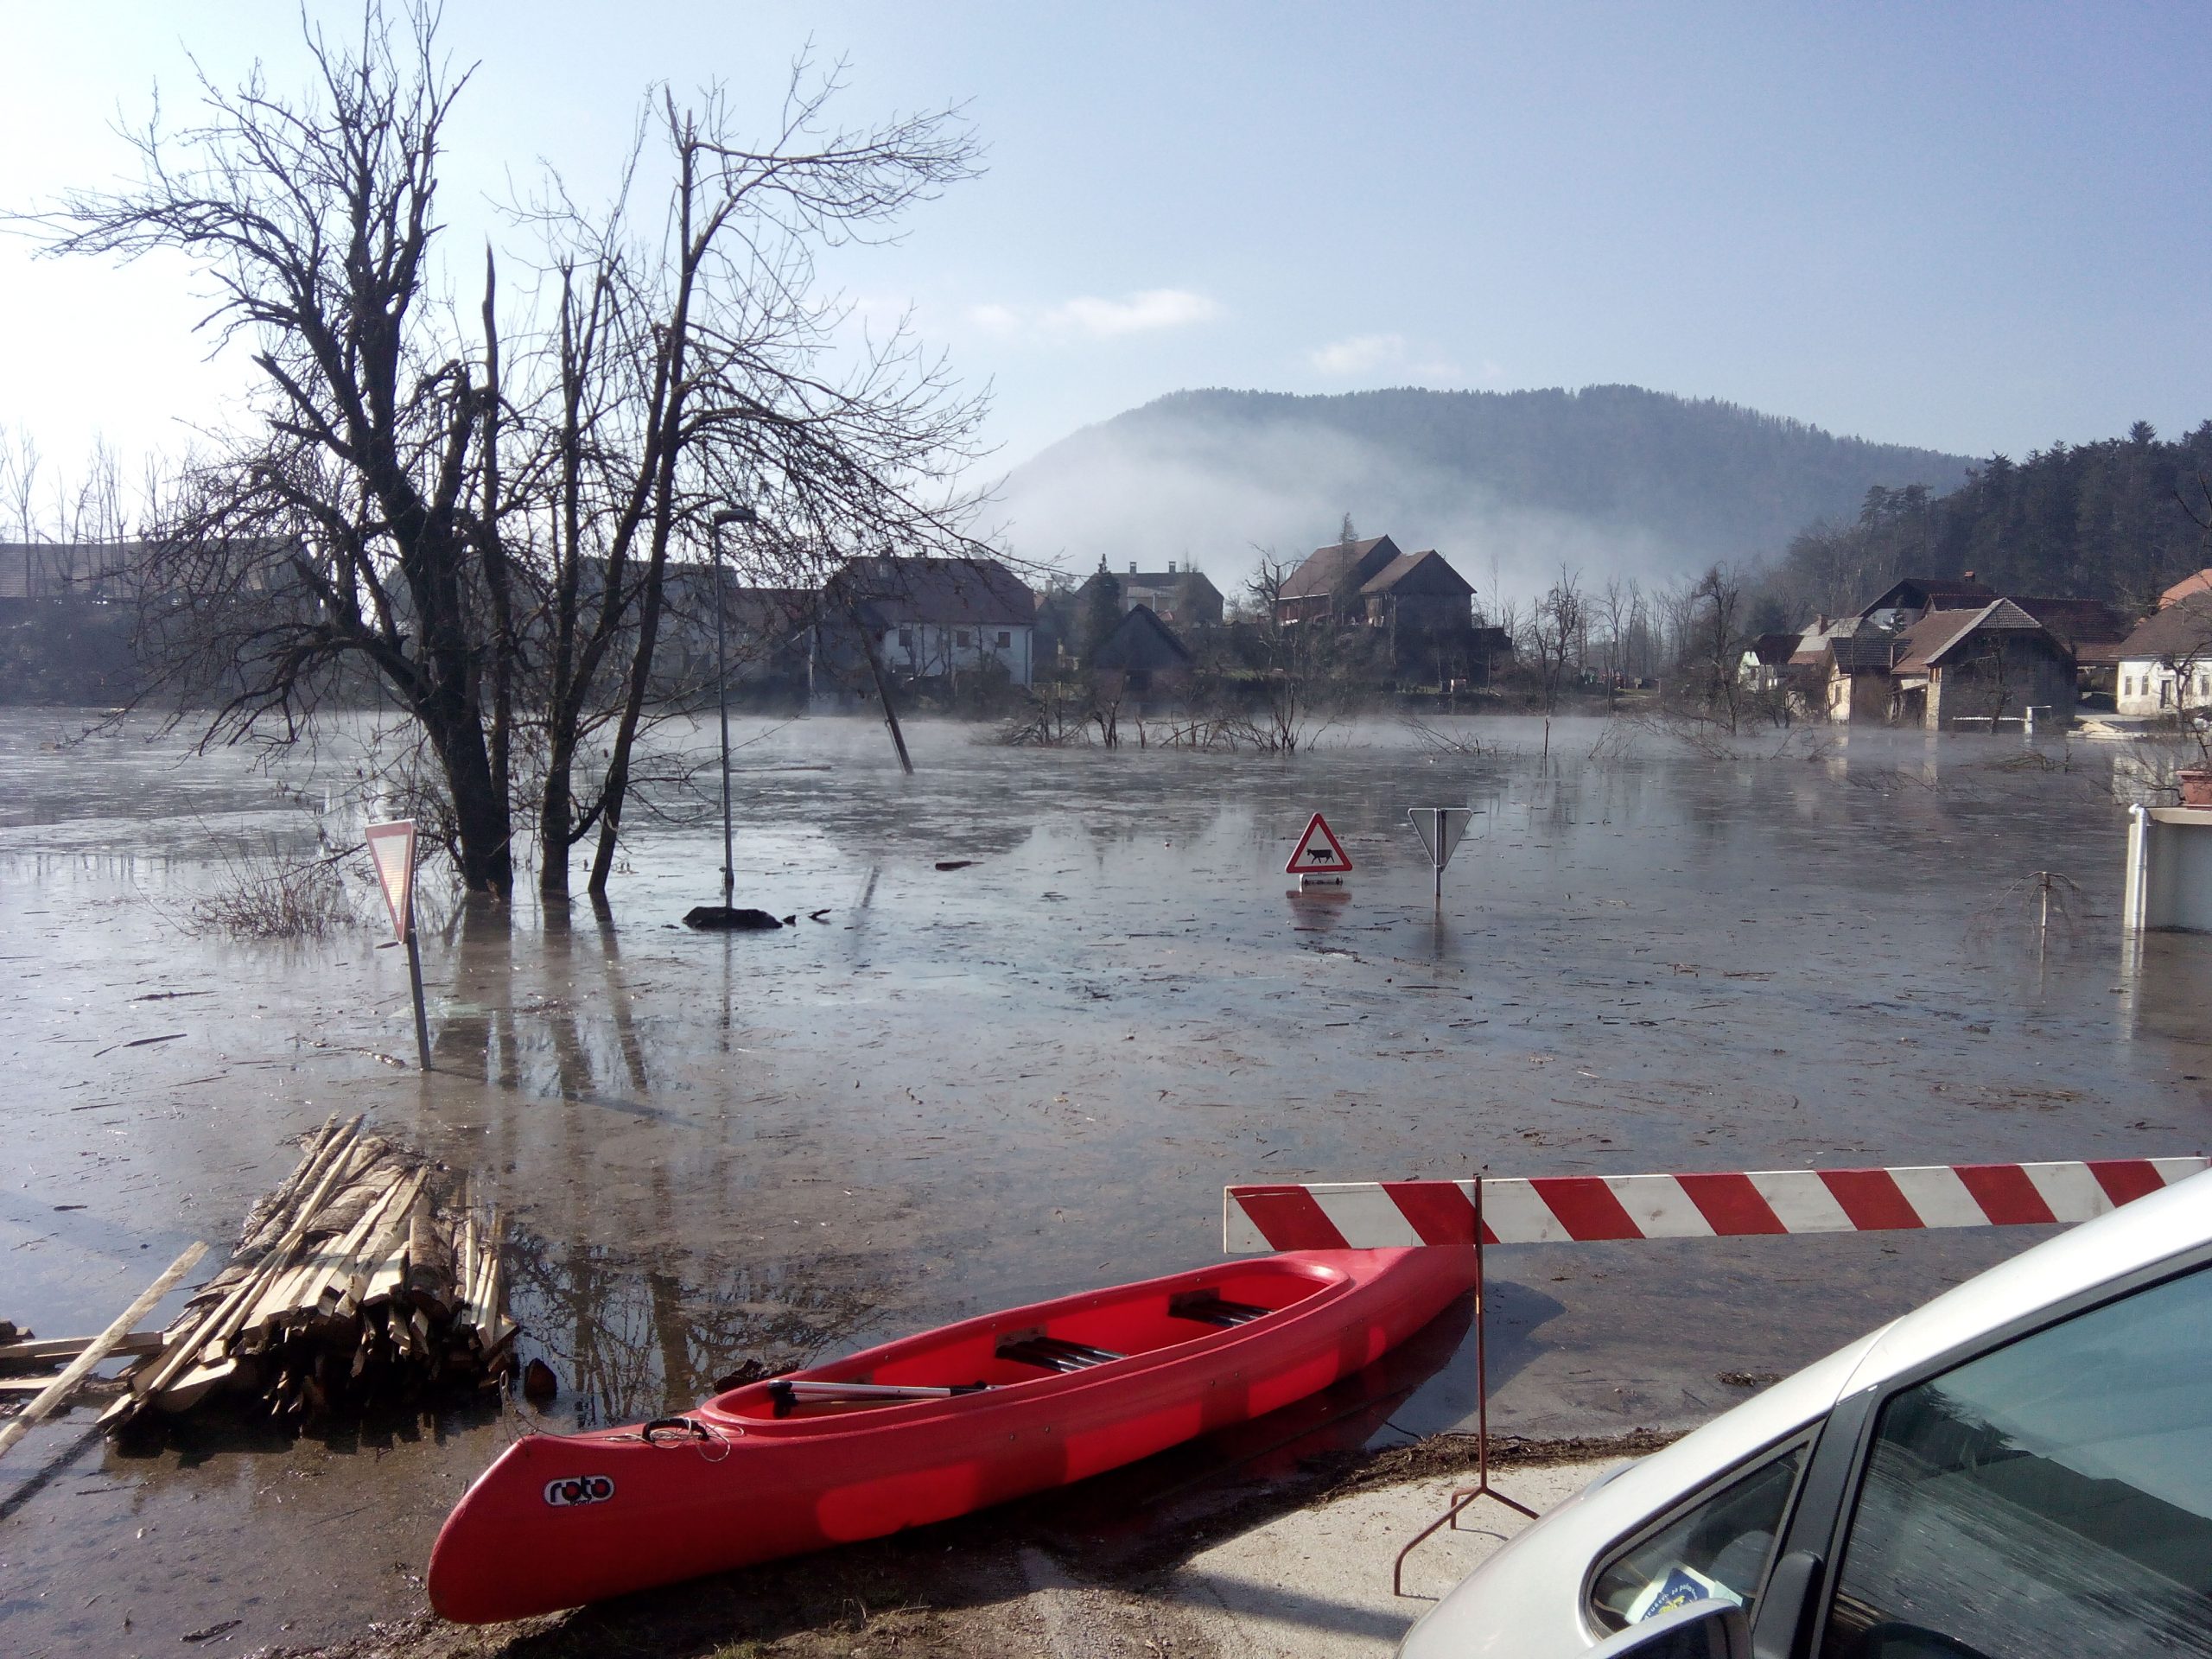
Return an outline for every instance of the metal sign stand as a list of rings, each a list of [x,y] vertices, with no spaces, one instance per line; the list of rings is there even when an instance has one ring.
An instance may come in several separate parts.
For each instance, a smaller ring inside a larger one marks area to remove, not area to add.
[[[410,882],[408,901],[404,941],[412,995],[413,1011],[420,1068],[425,1074],[432,1071],[430,1047]]]
[[[1393,1596],[1403,1598],[1402,1574],[1405,1561],[1414,1548],[1446,1526],[1458,1531],[1458,1517],[1478,1499],[1485,1496],[1533,1521],[1538,1512],[1495,1489],[1491,1484],[1488,1453],[1485,1315],[1486,1279],[1484,1272],[1481,1183],[1478,1178],[1473,1184],[1476,1270],[1474,1325],[1478,1390],[1478,1478],[1474,1485],[1453,1489],[1447,1511],[1417,1533],[1398,1553],[1393,1563]]]
[[[1434,906],[1440,912],[1441,897],[1441,879],[1444,869],[1471,823],[1472,809],[1465,807],[1413,807],[1407,810],[1408,817],[1432,862],[1434,874]]]

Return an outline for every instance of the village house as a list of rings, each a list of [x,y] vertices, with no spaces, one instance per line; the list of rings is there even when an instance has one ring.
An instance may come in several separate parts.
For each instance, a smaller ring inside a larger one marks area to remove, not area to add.
[[[1933,610],[1980,609],[1999,597],[1999,594],[1977,580],[1974,571],[1955,578],[1909,577],[1900,579],[1858,613],[1858,618],[1885,630],[1899,631],[1918,621]]]
[[[1839,723],[1883,724],[1891,719],[1893,702],[1891,668],[1896,645],[1896,636],[1870,625],[1853,631],[1831,632],[1822,648],[1818,685],[1829,719]]]
[[[1169,559],[1164,571],[1142,571],[1133,560],[1126,574],[1111,573],[1111,579],[1119,588],[1121,607],[1125,615],[1140,604],[1151,610],[1158,620],[1185,629],[1221,626],[1224,613],[1224,598],[1210,579],[1194,567]],[[1077,590],[1079,607],[1100,579],[1110,575],[1103,556],[1099,569]]]
[[[2187,576],[2162,592],[2158,603],[2160,608],[2172,605],[2194,594],[2212,594],[2212,566]]]
[[[1192,654],[1171,628],[1146,605],[1134,607],[1095,653],[1089,668],[1094,689],[1102,702],[1115,702],[1126,696],[1140,700],[1155,696],[1176,696],[1188,690],[1193,666]]]
[[[824,585],[823,626],[817,632],[832,656],[842,658],[828,637],[850,634],[850,623],[837,628],[841,618],[856,620],[884,668],[899,677],[920,680],[951,679],[964,674],[1003,673],[1014,685],[1032,684],[1035,601],[1031,590],[995,559],[876,558],[850,560]]]
[[[61,598],[116,599],[130,597],[136,590],[133,571],[143,560],[146,543],[137,541],[81,543],[0,543],[0,600],[29,601]]]
[[[806,690],[814,652],[814,633],[821,594],[814,589],[741,586],[726,568],[704,564],[671,565],[667,574],[664,618],[656,648],[656,675],[675,688],[712,683],[718,655],[726,666],[730,688]],[[721,593],[722,637],[717,640],[715,598],[717,584]],[[603,579],[603,571],[594,567],[588,572],[594,589]]]
[[[1471,626],[1473,588],[1441,555],[1432,550],[1398,556],[1361,586],[1359,596],[1367,626],[1416,633],[1439,633],[1465,630]]]
[[[2109,605],[2097,600],[2014,595],[2012,601],[2044,626],[2067,648],[2075,662],[2078,692],[2113,696],[2120,649],[2131,630],[2131,622]]]
[[[1784,685],[1791,663],[1803,637],[1798,633],[1769,632],[1758,635],[1744,649],[1739,665],[1739,680],[1749,690],[1762,692],[1776,690]]]
[[[1999,598],[1976,609],[1930,609],[1897,636],[1891,669],[1894,701],[1890,718],[1900,724],[1922,724],[1930,730],[1953,729],[1960,722],[2022,717],[2030,708],[2053,721],[2070,721],[2076,699],[2075,660],[2066,645],[2016,601]]]
[[[1801,705],[1840,723],[1881,723],[1888,718],[1891,699],[1889,669],[1893,656],[1894,633],[1858,615],[1837,618],[1817,614],[1784,665],[1784,682]]]
[[[1318,548],[1283,581],[1274,604],[1277,621],[1287,624],[1329,620],[1416,633],[1457,632],[1472,627],[1472,587],[1435,550],[1406,553],[1387,536]]]
[[[1836,721],[1923,725],[1933,730],[2021,717],[2031,707],[2045,720],[2069,720],[2082,692],[2112,688],[2126,624],[2107,604],[2086,599],[2001,596],[1968,573],[1959,578],[1908,577],[1897,582],[1853,616],[1816,616],[1789,658],[1788,682],[1804,703]],[[1744,659],[1747,683],[1764,667],[1749,651]]]
[[[2116,712],[2124,716],[2174,718],[2184,711],[2212,711],[2212,583],[2199,588],[2177,583],[2180,594],[2139,624],[2118,648]]]

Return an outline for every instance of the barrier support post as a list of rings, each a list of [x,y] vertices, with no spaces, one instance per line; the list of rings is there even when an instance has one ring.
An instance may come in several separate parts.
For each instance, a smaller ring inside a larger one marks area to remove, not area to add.
[[[1494,1488],[1491,1484],[1488,1455],[1486,1348],[1486,1281],[1481,1179],[1478,1178],[1473,1184],[1476,1268],[1474,1325],[1478,1395],[1478,1480],[1472,1486],[1453,1489],[1446,1512],[1421,1529],[1399,1551],[1393,1563],[1393,1596],[1403,1598],[1402,1576],[1404,1563],[1413,1550],[1439,1530],[1448,1527],[1457,1531],[1459,1516],[1478,1499],[1485,1496],[1533,1521],[1538,1512]]]

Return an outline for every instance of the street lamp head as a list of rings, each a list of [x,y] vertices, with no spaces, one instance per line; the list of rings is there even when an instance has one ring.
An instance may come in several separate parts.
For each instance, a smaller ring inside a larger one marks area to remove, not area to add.
[[[756,521],[757,514],[752,507],[741,505],[719,510],[711,514],[710,524],[716,528],[733,523],[752,523]]]

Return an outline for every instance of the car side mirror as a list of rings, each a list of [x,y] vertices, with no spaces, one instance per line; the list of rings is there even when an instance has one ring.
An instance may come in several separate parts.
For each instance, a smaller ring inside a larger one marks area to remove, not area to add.
[[[1742,1609],[1732,1601],[1706,1598],[1671,1609],[1624,1629],[1589,1650],[1587,1659],[1751,1659],[1750,1629]]]

